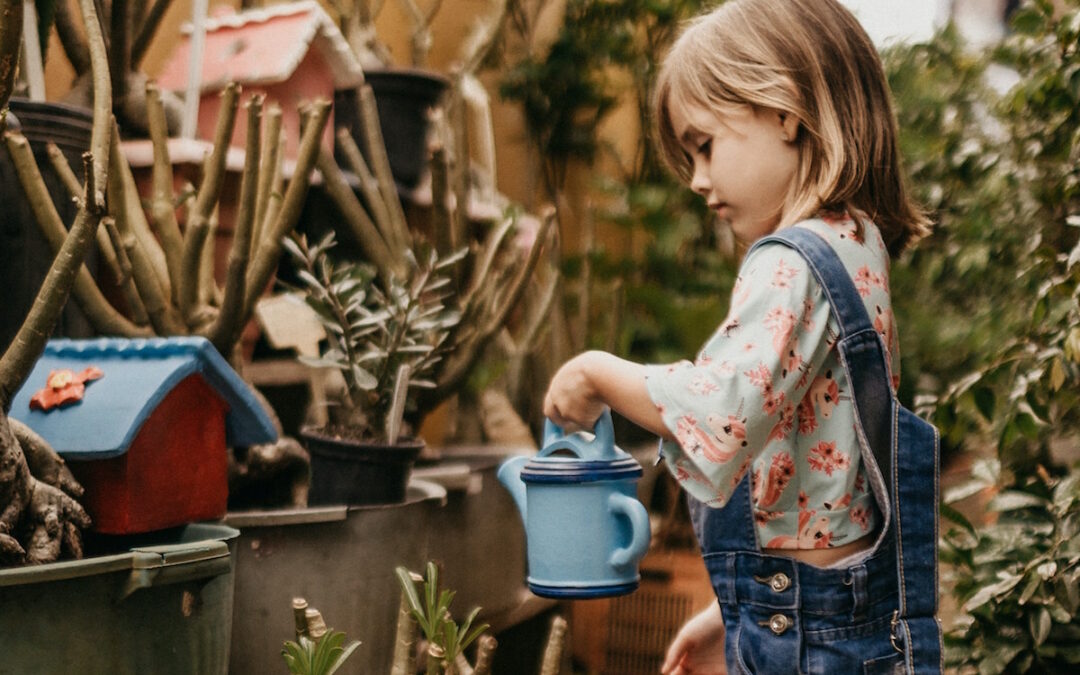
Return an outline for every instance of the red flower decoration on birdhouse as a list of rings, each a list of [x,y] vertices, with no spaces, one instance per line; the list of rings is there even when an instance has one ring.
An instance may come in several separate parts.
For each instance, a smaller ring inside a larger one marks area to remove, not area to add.
[[[65,369],[50,371],[45,387],[34,394],[31,399],[29,405],[31,409],[39,409],[44,411],[82,401],[85,391],[85,383],[102,378],[104,374],[102,370],[91,365],[78,374],[69,369]]]

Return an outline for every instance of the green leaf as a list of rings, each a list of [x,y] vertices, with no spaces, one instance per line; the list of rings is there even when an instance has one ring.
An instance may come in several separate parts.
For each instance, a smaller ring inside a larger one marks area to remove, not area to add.
[[[959,525],[972,535],[976,534],[976,530],[974,526],[963,514],[946,503],[942,503],[939,508],[941,516]]]
[[[994,391],[988,387],[975,387],[973,390],[974,399],[976,407],[985,419],[992,420],[994,415],[995,404]]]
[[[333,675],[345,662],[348,658],[361,644],[360,640],[354,640],[346,646],[344,648],[340,653],[335,661],[325,673],[324,675]]]
[[[995,496],[987,505],[987,509],[991,511],[1006,512],[1026,508],[1040,508],[1045,509],[1049,507],[1050,503],[1045,499],[1029,493],[1012,490],[1007,490]]]
[[[1029,621],[1029,631],[1033,638],[1036,646],[1043,644],[1049,635],[1052,625],[1052,620],[1049,612],[1045,607],[1040,607],[1034,612],[1028,615]]]

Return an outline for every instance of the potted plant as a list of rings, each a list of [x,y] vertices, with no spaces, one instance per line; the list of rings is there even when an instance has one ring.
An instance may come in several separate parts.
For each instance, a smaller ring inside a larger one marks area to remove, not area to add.
[[[307,304],[313,308],[325,329],[329,345],[319,358],[303,357],[306,364],[338,370],[344,382],[327,426],[320,428],[305,427],[301,432],[313,459],[310,504],[361,504],[402,502],[410,468],[423,447],[423,441],[403,432],[403,412],[415,402],[409,390],[436,386],[430,378],[447,347],[447,338],[462,314],[446,303],[451,268],[464,258],[465,248],[441,258],[433,248],[416,257],[407,251],[407,272],[403,275],[387,273],[380,276],[372,266],[349,260],[333,261],[328,253],[336,243],[332,232],[312,246],[303,235],[285,241],[285,245],[298,269],[299,287]]]

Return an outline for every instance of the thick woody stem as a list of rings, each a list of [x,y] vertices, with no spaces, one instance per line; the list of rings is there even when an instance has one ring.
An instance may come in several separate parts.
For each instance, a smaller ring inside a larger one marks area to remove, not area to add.
[[[123,240],[116,225],[115,218],[107,216],[102,219],[98,234],[104,233],[106,240],[115,252],[120,273],[118,277],[118,283],[121,287],[132,321],[137,325],[141,327],[149,325],[150,321],[135,283],[131,261],[123,244]]]
[[[204,246],[209,233],[209,219],[219,197],[224,177],[227,151],[236,116],[239,88],[235,83],[230,83],[221,94],[222,100],[214,136],[212,153],[205,165],[203,180],[199,188],[194,208],[189,212],[184,239],[179,306],[185,322],[190,326],[196,324],[200,315],[199,308],[201,259],[205,250]]]
[[[559,675],[567,627],[567,621],[561,616],[556,616],[552,622],[541,665],[540,675]]]
[[[352,136],[346,128],[338,129],[337,136],[338,146],[343,152],[350,169],[359,178],[361,192],[372,214],[373,219],[383,238],[392,249],[396,251],[396,238],[393,231],[393,224],[378,181],[371,172]]]
[[[395,259],[392,255],[389,247],[360,203],[337,164],[326,150],[321,150],[319,154],[317,167],[322,175],[326,192],[337,207],[368,260],[375,264],[384,279],[389,279],[393,274],[403,275],[405,271],[403,259]]]
[[[280,211],[261,239],[257,252],[249,267],[246,285],[246,296],[243,315],[250,316],[258,297],[262,293],[274,272],[282,251],[281,240],[296,226],[310,182],[310,173],[314,166],[320,149],[321,136],[329,115],[330,103],[321,100],[315,106],[302,135],[294,171],[285,193]]]
[[[430,154],[432,205],[432,230],[437,248],[445,256],[457,248],[457,242],[451,222],[453,215],[450,207],[449,194],[450,190],[449,181],[449,161],[446,149],[441,144],[433,147]]]
[[[266,122],[266,132],[262,140],[260,152],[258,185],[255,216],[253,224],[251,242],[251,253],[253,253],[258,245],[263,227],[266,221],[272,194],[277,182],[276,177],[280,177],[281,164],[279,150],[281,146],[282,128],[282,109],[277,103],[272,103],[264,115]]]
[[[444,368],[437,381],[437,389],[443,392],[453,391],[463,379],[490,339],[503,324],[520,299],[537,264],[555,219],[554,209],[547,209],[542,216],[542,223],[532,246],[516,277],[505,294],[501,306],[494,309],[467,343],[460,346],[448,359]]]
[[[465,241],[468,228],[469,207],[470,195],[469,170],[470,163],[469,154],[469,143],[466,107],[463,92],[462,72],[458,71],[454,73],[453,86],[450,93],[450,108],[449,115],[450,129],[453,136],[453,155],[449,160],[450,176],[450,186],[455,196],[457,208],[453,213],[451,222],[452,232],[452,239],[455,243]]]
[[[360,99],[364,133],[372,164],[389,217],[391,228],[390,234],[387,238],[395,252],[401,253],[412,248],[412,240],[393,178],[379,121],[378,112],[373,90],[367,83],[360,87]]]
[[[93,235],[101,216],[83,207],[78,213],[61,249],[50,268],[26,319],[9,347],[0,359],[0,407],[5,413],[10,410],[12,399],[32,369],[38,357],[42,352],[77,276],[78,271],[93,239]]]
[[[251,235],[253,222],[255,217],[258,182],[258,161],[260,150],[260,131],[262,112],[263,96],[255,95],[246,104],[247,118],[245,164],[241,180],[240,199],[233,238],[229,254],[223,303],[216,319],[206,335],[222,355],[230,354],[243,326],[242,312],[246,293],[245,287],[247,268],[251,247]]]
[[[173,187],[174,178],[168,144],[168,132],[164,108],[157,84],[148,81],[146,88],[148,126],[153,147],[152,192],[150,211],[152,225],[159,238],[164,253],[171,289],[171,301],[179,306],[179,291],[181,283],[183,248],[183,238],[176,217]]]
[[[99,214],[103,214],[105,209],[105,194],[110,152],[109,147],[113,124],[112,116],[113,100],[108,65],[108,58],[94,0],[79,0],[90,56],[94,98],[91,137],[91,155],[92,167],[88,174],[87,184],[90,189],[88,193],[88,208]]]
[[[114,98],[123,99],[127,94],[127,76],[130,69],[130,37],[132,25],[131,9],[128,0],[112,0],[108,18],[110,23],[109,36],[109,64],[112,81]]]
[[[496,638],[490,635],[482,635],[477,642],[477,653],[473,675],[489,675],[495,650],[498,644]]]
[[[54,143],[50,142],[46,146],[48,157],[55,174],[59,178],[70,198],[77,204],[81,204],[82,194],[82,187],[61,150]],[[120,265],[116,252],[104,228],[99,227],[96,233],[96,241],[99,254],[116,279],[120,280],[124,279],[124,272]]]
[[[120,153],[118,142],[112,144],[112,170],[115,176],[108,186],[109,202],[114,205],[114,217],[122,246],[131,262],[133,279],[154,331],[160,336],[186,334],[183,326],[171,312],[171,306],[167,300],[168,295],[161,281],[164,271],[159,274],[154,261],[137,231],[136,220],[143,217],[137,194],[133,195],[134,185],[128,186],[122,176],[128,166]]]
[[[23,0],[0,0],[0,111],[6,110],[9,99],[13,91],[17,72],[22,38],[23,20]]]
[[[119,211],[123,211],[128,225],[147,259],[167,302],[172,296],[171,284],[169,278],[166,257],[147,220],[131,168],[120,148],[118,127],[113,122],[113,139],[110,156],[113,185],[108,186],[108,191],[119,190],[117,199],[122,197],[123,201],[113,200],[110,205],[113,213],[119,217]]]
[[[19,135],[10,133],[5,135],[6,144],[20,182],[32,212],[54,253],[60,252],[68,233],[56,209],[35,161],[27,139]],[[133,324],[114,309],[104,297],[85,265],[80,264],[75,273],[73,294],[97,332],[108,335],[134,336],[146,335],[147,331]]]
[[[74,21],[69,4],[66,0],[57,0],[54,21],[59,39],[66,56],[75,71],[76,76],[80,76],[90,70],[90,59],[88,46],[81,30]]]
[[[391,675],[415,675],[414,652],[418,626],[413,616],[404,591],[400,597],[396,628],[396,632],[392,664]]]
[[[139,65],[165,14],[171,4],[172,0],[156,0],[140,23],[141,27],[138,34],[132,44],[130,55],[130,66],[133,70]]]

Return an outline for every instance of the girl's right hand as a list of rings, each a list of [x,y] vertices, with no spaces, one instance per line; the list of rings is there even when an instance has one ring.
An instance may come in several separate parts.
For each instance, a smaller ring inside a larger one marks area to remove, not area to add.
[[[725,629],[719,603],[714,602],[707,608],[687,621],[681,629],[668,649],[661,671],[662,675],[727,675],[725,655]]]

